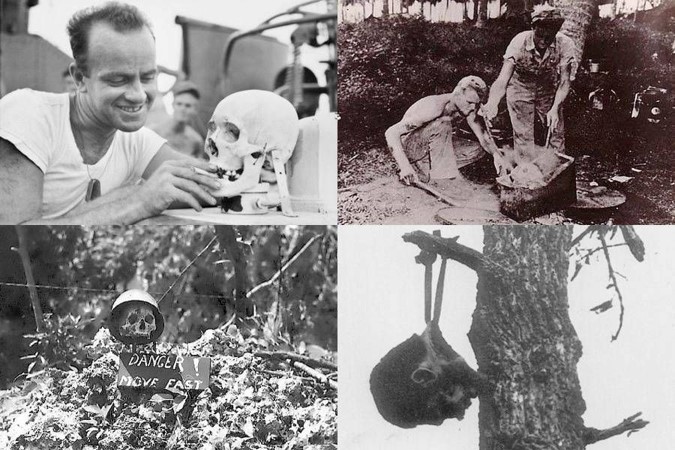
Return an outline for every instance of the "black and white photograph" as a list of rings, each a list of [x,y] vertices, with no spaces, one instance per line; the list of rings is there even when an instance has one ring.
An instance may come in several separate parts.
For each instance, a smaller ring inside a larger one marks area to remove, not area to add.
[[[261,0],[220,2],[216,0],[98,0],[2,0],[2,25],[0,87],[0,224],[202,224],[335,224],[337,220],[336,179],[337,165],[336,0]]]
[[[673,350],[675,307],[672,300],[675,239],[672,227],[499,225],[424,227],[423,226],[340,226],[338,270],[340,274],[339,345],[342,356],[340,364],[339,431],[341,449],[565,449],[630,450],[671,448],[673,440]]]
[[[535,223],[550,225],[570,223],[669,224],[675,222],[673,95],[675,37],[673,0],[543,0],[527,1],[505,0],[342,0],[338,14],[339,130],[338,179],[339,224],[498,224]]]
[[[656,450],[672,448],[675,398],[675,315],[673,266],[675,262],[675,0],[0,0],[0,450],[507,450]]]
[[[42,450],[134,450],[337,449],[337,228],[333,226],[203,226],[150,227],[0,226],[0,448]]]

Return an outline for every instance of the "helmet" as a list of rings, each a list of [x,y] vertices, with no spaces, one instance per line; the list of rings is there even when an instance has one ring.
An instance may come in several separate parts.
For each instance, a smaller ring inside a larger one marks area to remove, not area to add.
[[[126,344],[145,344],[156,341],[163,332],[164,324],[164,320],[162,315],[158,308],[157,301],[149,294],[143,290],[135,289],[125,291],[113,303],[110,319],[110,333],[117,339]],[[130,307],[142,305],[147,307],[153,311],[155,329],[150,333],[149,337],[134,337],[124,336],[120,334],[120,329],[123,324],[121,322],[126,319],[124,314],[128,311]]]

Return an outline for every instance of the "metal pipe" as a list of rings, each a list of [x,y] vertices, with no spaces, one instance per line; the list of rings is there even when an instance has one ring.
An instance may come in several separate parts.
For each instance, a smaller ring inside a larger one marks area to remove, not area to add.
[[[310,0],[305,2],[298,5],[294,6],[283,12],[276,14],[260,24],[263,25],[268,23],[275,19],[284,15],[288,15],[297,13],[300,14],[309,14],[306,12],[299,11],[299,9],[303,7],[315,3],[319,3],[325,0]]]
[[[225,50],[223,66],[224,66],[224,77],[227,79],[229,68],[229,61],[234,43],[238,40],[249,35],[258,34],[269,29],[279,28],[284,26],[295,25],[303,23],[319,22],[331,20],[337,20],[337,13],[329,13],[325,14],[320,14],[293,20],[286,21],[273,24],[262,25],[251,30],[235,32],[230,35],[225,45]]]

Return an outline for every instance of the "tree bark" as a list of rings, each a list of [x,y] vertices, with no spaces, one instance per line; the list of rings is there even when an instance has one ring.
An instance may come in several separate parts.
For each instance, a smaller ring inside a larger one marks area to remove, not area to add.
[[[565,21],[560,31],[573,39],[576,45],[575,54],[578,63],[581,65],[583,52],[589,27],[593,19],[598,13],[598,5],[596,0],[554,0],[554,6],[561,8]]]
[[[477,0],[479,3],[478,12],[478,16],[476,22],[476,27],[484,27],[487,22],[487,16],[488,0]]]
[[[548,449],[561,448],[572,450],[585,448],[582,415],[585,409],[577,372],[577,363],[582,353],[582,346],[569,318],[567,292],[568,254],[572,237],[572,227],[510,226],[484,226],[484,258],[506,269],[498,275],[489,270],[479,272],[477,304],[469,337],[476,356],[480,372],[487,375],[497,387],[492,394],[481,398],[479,413],[481,450],[514,449]]]
[[[254,310],[252,302],[247,296],[248,285],[247,262],[237,240],[237,230],[232,226],[218,225],[215,229],[221,249],[224,249],[234,268],[235,287],[234,291],[235,295],[234,303],[235,307],[235,315],[239,318],[243,319],[253,316]]]

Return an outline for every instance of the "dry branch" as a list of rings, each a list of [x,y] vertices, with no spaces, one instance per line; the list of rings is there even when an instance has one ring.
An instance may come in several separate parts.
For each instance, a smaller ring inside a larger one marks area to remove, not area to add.
[[[611,281],[611,285],[614,289],[617,294],[620,306],[620,313],[619,324],[618,328],[616,332],[612,337],[612,341],[616,340],[619,335],[623,325],[623,321],[625,310],[625,308],[622,295],[618,286],[618,283],[616,279],[615,272],[612,266],[607,244],[604,233],[600,232],[598,234],[606,260],[608,267],[609,277]]]
[[[629,435],[633,432],[636,432],[645,427],[650,422],[637,418],[643,413],[639,412],[625,419],[619,424],[613,427],[603,430],[599,430],[595,428],[587,427],[584,433],[584,441],[587,445],[619,435],[625,432]]]
[[[323,236],[320,234],[313,237],[282,267],[268,280],[258,285],[253,288],[246,294],[246,298],[250,298],[253,294],[262,289],[269,286],[277,280],[281,275],[285,271],[298,259],[300,255],[306,251],[314,242]]]
[[[337,365],[328,361],[318,360],[305,356],[289,352],[280,351],[270,352],[263,351],[254,353],[254,356],[270,359],[281,359],[295,361],[314,367],[325,368],[331,370],[337,370]]]
[[[197,260],[213,243],[216,239],[215,235],[209,242],[183,269],[169,287],[162,295],[157,302],[160,303],[173,288],[175,285],[182,277],[186,272]]]
[[[473,249],[456,242],[458,238],[444,238],[421,231],[414,231],[403,235],[403,240],[416,245],[422,250],[459,262],[479,273],[488,271],[497,277],[501,274],[505,273],[505,269],[486,258],[482,253]]]
[[[300,362],[295,361],[297,362],[293,362],[293,366],[306,373],[314,378],[318,380],[322,383],[327,384],[332,388],[337,390],[338,387],[337,382],[328,378],[327,376],[317,370],[310,367]]]

